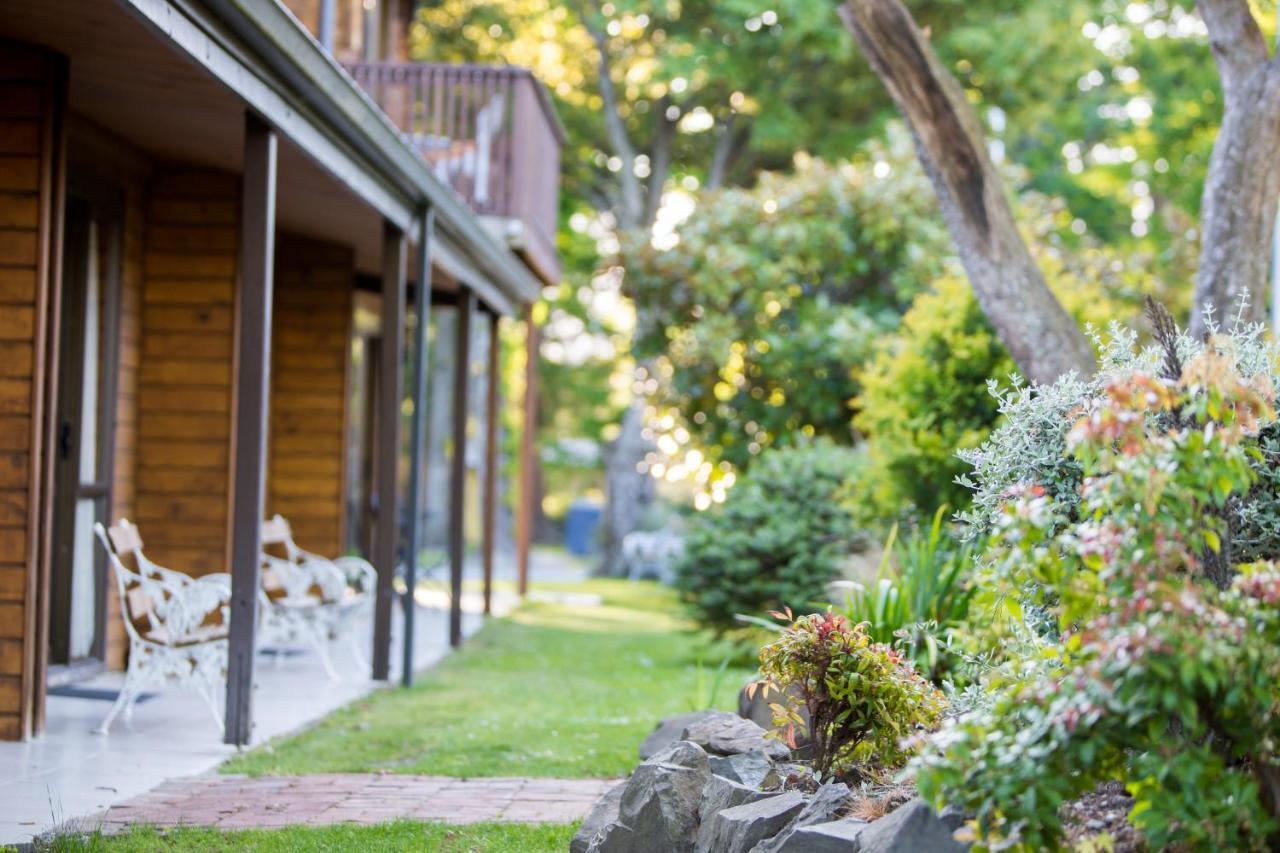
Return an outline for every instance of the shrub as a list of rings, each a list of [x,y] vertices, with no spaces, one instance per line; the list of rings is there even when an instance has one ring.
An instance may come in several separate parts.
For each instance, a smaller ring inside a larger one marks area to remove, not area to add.
[[[1108,779],[1123,778],[1135,798],[1130,818],[1154,849],[1266,849],[1280,840],[1280,588],[1280,573],[1269,563],[1246,567],[1240,576],[1230,554],[1230,536],[1241,502],[1255,487],[1258,431],[1274,419],[1272,386],[1258,329],[1196,343],[1174,333],[1168,315],[1153,311],[1159,346],[1120,360],[1120,349],[1131,349],[1132,335],[1122,334],[1108,356],[1098,396],[1076,407],[1061,445],[1080,488],[1056,492],[1030,482],[1008,488],[1000,510],[980,516],[997,532],[983,583],[1017,615],[1035,612],[1051,618],[1031,625],[1042,640],[1031,655],[1009,661],[989,675],[993,703],[941,730],[918,759],[919,785],[925,796],[958,804],[976,814],[977,829],[989,840],[1013,840],[1031,849],[1053,848],[1060,838],[1059,810],[1063,803]],[[1062,470],[1060,458],[1038,453],[1017,461],[1026,472]]]
[[[1247,382],[1275,387],[1280,379],[1280,351],[1267,339],[1261,326],[1235,326],[1227,333],[1215,335],[1212,349],[1176,329],[1166,310],[1148,302],[1149,320],[1159,331],[1156,342],[1139,349],[1135,332],[1113,323],[1108,340],[1094,336],[1101,355],[1099,374],[1087,380],[1067,375],[1051,385],[1031,387],[1018,383],[1007,393],[990,386],[998,401],[1003,423],[982,445],[959,454],[972,468],[972,475],[962,475],[958,481],[974,492],[970,508],[961,514],[971,533],[983,534],[1000,522],[1007,496],[1032,484],[1044,490],[1052,511],[1066,520],[1075,520],[1080,502],[1081,469],[1079,460],[1067,448],[1067,433],[1074,420],[1071,414],[1097,406],[1109,383],[1140,373],[1163,376],[1167,380],[1178,378],[1181,366],[1209,354]],[[1248,441],[1254,483],[1246,493],[1234,496],[1226,509],[1222,562],[1243,562],[1280,558],[1280,425],[1268,417]]]
[[[964,278],[952,275],[935,280],[932,288],[917,295],[896,332],[882,338],[874,356],[857,374],[864,390],[854,401],[854,426],[868,438],[870,467],[863,501],[870,502],[866,514],[884,519],[911,508],[926,517],[944,502],[961,510],[968,506],[972,493],[956,481],[970,469],[962,454],[984,443],[1003,412],[1001,395],[1012,386],[1014,366]],[[1071,251],[1063,251],[1056,230],[1072,218],[1059,201],[1027,193],[1018,201],[1032,227],[1027,239],[1050,285],[1067,310],[1081,323],[1102,323],[1135,310],[1143,290],[1154,286],[1140,256],[1121,256],[1088,240]]]
[[[966,617],[975,591],[968,578],[977,552],[973,543],[956,541],[942,523],[948,507],[944,505],[936,510],[929,530],[916,529],[900,540],[894,527],[885,546],[885,555],[873,586],[854,584],[845,599],[843,613],[852,624],[865,623],[873,641],[902,646],[923,672],[936,681],[953,667],[940,640],[948,637]]]
[[[844,617],[830,612],[798,617],[760,652],[762,680],[747,689],[777,692],[783,701],[773,704],[776,725],[793,749],[797,733],[807,733],[811,740],[813,767],[824,777],[832,775],[879,778],[883,771],[899,767],[908,757],[902,742],[919,728],[936,728],[945,704],[941,694],[916,672],[912,664],[889,646],[871,641],[863,625],[851,625]]]
[[[986,437],[997,416],[997,403],[986,390],[988,378],[1008,375],[1015,367],[986,319],[966,280],[947,276],[916,298],[896,334],[889,337],[860,376],[864,392],[855,400],[855,427],[868,437],[872,471],[866,496],[882,515],[893,515],[903,503],[930,514],[943,504],[959,505],[968,502],[968,492],[953,482],[967,467],[956,455],[957,448],[975,447]]]
[[[676,584],[697,620],[721,633],[736,626],[736,614],[759,614],[786,606],[801,607],[824,598],[826,585],[840,575],[844,560],[857,543],[858,533],[853,517],[840,498],[857,468],[857,452],[820,440],[791,448],[768,449],[729,494],[724,503],[694,517],[688,528],[683,555],[675,567]]]

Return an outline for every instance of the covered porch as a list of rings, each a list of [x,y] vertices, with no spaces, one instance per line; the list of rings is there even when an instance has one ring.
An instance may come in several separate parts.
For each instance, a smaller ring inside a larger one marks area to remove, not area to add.
[[[497,341],[502,316],[518,317],[538,292],[538,280],[440,181],[326,54],[274,3],[255,10],[134,0],[91,5],[19,0],[0,22],[0,108],[2,313],[0,335],[7,357],[0,393],[4,464],[0,466],[0,610],[0,738],[45,740],[21,747],[33,773],[85,748],[90,713],[49,692],[68,685],[112,690],[126,655],[125,603],[88,528],[127,517],[138,523],[150,559],[191,576],[230,574],[225,742],[242,746],[294,727],[391,678],[407,682],[495,606],[489,587],[497,565]],[[312,660],[288,660],[277,670],[257,654],[262,521],[276,512],[290,517],[300,544],[327,557],[363,551],[378,571],[368,651],[373,670],[340,682],[318,677]],[[173,773],[205,770],[225,754],[207,716],[165,696],[164,714],[194,739]],[[444,553],[450,594],[445,612],[412,606],[419,554]],[[172,726],[114,732],[94,755],[118,756]],[[483,586],[473,614],[464,613],[463,581],[470,567]],[[428,459],[448,469],[441,488],[429,489]],[[448,404],[443,423],[432,404]]]

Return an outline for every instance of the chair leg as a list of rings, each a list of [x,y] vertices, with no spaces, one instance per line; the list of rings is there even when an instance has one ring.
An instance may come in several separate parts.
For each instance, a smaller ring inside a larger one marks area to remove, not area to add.
[[[349,625],[345,630],[346,635],[344,644],[349,650],[359,672],[367,672],[371,667],[362,647],[362,642],[365,632],[355,630],[355,626],[363,624],[364,620]]]
[[[195,686],[197,693],[201,696],[214,719],[219,731],[225,734],[225,727],[224,722],[218,707],[217,698],[217,692],[213,685],[201,683],[197,682]]]
[[[307,632],[311,639],[311,644],[317,655],[327,675],[331,681],[341,681],[340,677],[333,666],[328,647],[327,632],[324,626],[314,621],[308,621],[307,626]]]
[[[118,715],[123,711],[127,711],[126,718],[131,716],[132,707],[140,692],[133,683],[135,680],[131,671],[126,677],[125,682],[107,715],[99,726],[94,731],[99,734],[108,735],[112,724]]]

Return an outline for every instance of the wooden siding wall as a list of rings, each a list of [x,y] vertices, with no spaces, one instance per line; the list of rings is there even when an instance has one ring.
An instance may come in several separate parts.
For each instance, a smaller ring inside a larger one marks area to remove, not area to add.
[[[171,168],[158,171],[150,186],[144,235],[141,354],[137,385],[136,474],[132,485],[136,519],[150,557],[160,563],[195,575],[227,570],[229,479],[233,350],[233,320],[237,257],[239,202],[239,176],[218,172]]]
[[[29,736],[39,721],[33,720],[39,637],[36,616],[43,458],[40,452],[43,396],[43,333],[50,310],[41,283],[53,280],[57,247],[56,174],[61,168],[61,143],[52,130],[59,94],[56,82],[59,72],[55,58],[38,49],[0,43],[0,739],[13,740]]]
[[[283,236],[278,242],[274,304],[269,457],[266,511],[283,515],[291,522],[296,539],[303,548],[331,557],[341,554],[343,538],[343,484],[347,380],[355,277],[353,252],[344,247]]]

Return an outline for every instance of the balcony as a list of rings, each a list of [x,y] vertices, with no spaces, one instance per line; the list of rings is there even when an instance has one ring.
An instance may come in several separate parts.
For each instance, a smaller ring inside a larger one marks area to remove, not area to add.
[[[546,91],[527,70],[509,67],[378,62],[345,63],[353,79],[368,93],[438,174],[478,215],[494,220],[502,235],[546,283],[557,283],[561,272],[555,241],[558,220],[560,156],[564,135]]]

